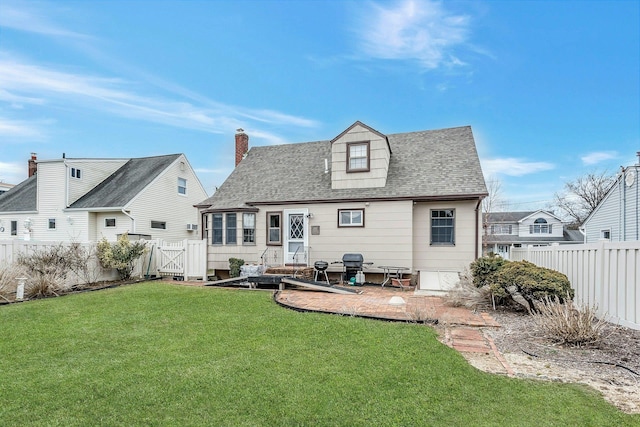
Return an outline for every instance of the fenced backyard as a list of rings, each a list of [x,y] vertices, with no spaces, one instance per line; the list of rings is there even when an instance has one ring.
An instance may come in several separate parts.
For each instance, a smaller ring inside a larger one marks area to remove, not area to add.
[[[158,276],[172,276],[184,279],[191,278],[206,278],[206,242],[202,240],[185,240],[177,242],[167,242],[160,239],[146,241],[146,253],[135,262],[132,277],[139,278]],[[66,245],[71,244],[54,241],[34,241],[12,240],[0,240],[0,266],[12,265],[20,254],[28,254],[56,246],[62,243]],[[92,257],[89,261],[89,278],[81,278],[85,281],[110,281],[118,278],[115,269],[101,269],[96,257]],[[90,242],[78,243],[84,248],[90,251],[95,248],[96,243]]]
[[[611,322],[635,329],[640,330],[640,242],[611,242],[603,241],[594,244],[564,245],[541,247],[513,248],[511,254],[512,261],[526,260],[540,266],[560,271],[568,277],[576,294],[576,301],[589,306],[597,305],[599,316],[607,316]]]

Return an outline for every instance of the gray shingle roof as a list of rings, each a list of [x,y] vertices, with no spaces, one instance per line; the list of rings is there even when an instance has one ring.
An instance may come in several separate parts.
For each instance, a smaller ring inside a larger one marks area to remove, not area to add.
[[[567,230],[565,229],[562,237],[522,237],[515,235],[491,235],[491,234],[483,236],[484,241],[489,244],[498,244],[527,243],[584,243],[584,236],[579,230]]]
[[[253,147],[214,195],[199,204],[215,210],[247,208],[253,204],[276,203],[296,203],[345,200],[459,198],[484,196],[487,192],[474,141],[471,126],[387,135],[392,152],[386,186],[381,188],[331,189],[331,173],[324,173],[324,159],[331,159],[331,141],[323,141],[259,147]]]
[[[483,221],[491,223],[512,223],[517,222],[531,215],[537,211],[516,211],[514,212],[491,212],[483,214]]]
[[[35,174],[8,191],[0,195],[0,212],[22,212],[37,211],[37,182]]]
[[[70,208],[74,208],[87,209],[105,207],[123,207],[137,195],[163,171],[181,155],[179,154],[131,159],[107,178],[71,205]]]

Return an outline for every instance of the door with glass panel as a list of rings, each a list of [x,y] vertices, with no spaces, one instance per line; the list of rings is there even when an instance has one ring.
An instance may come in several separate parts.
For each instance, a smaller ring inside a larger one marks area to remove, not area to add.
[[[307,230],[308,225],[307,223],[308,209],[300,209],[298,210],[284,210],[284,217],[285,225],[284,242],[285,262],[288,264],[307,264],[308,233]]]

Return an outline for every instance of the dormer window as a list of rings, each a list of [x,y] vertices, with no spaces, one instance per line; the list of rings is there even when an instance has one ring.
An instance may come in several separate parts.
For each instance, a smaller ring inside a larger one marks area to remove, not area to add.
[[[546,219],[542,218],[537,218],[534,222],[534,224],[530,225],[530,234],[551,234],[552,232],[552,225],[547,223]]]
[[[370,148],[369,141],[364,142],[348,143],[347,146],[347,172],[366,172],[370,170]]]

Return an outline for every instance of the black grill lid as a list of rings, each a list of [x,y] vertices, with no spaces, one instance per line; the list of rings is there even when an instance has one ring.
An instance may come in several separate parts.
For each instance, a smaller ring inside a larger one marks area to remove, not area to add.
[[[317,270],[322,271],[327,269],[328,267],[328,262],[324,261],[318,261],[314,263],[314,268]]]
[[[363,255],[358,253],[347,253],[343,255],[342,260],[343,264],[346,265],[361,266],[364,260]]]

